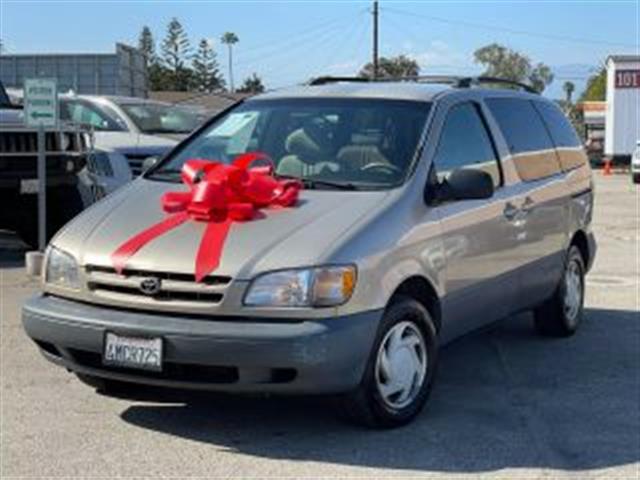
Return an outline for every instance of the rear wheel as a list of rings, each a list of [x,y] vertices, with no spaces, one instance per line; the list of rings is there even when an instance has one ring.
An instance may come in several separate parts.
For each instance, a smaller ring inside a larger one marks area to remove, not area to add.
[[[357,389],[341,398],[342,406],[349,419],[368,427],[389,428],[400,426],[410,422],[423,408],[430,392],[436,368],[438,352],[436,331],[431,317],[425,307],[414,299],[406,297],[399,297],[387,309],[384,315],[361,383]]]
[[[640,173],[635,173],[633,174],[632,175],[632,181],[635,185],[636,184],[640,183]]]
[[[562,279],[553,296],[543,304],[534,310],[534,320],[537,331],[541,334],[547,336],[566,337],[574,334],[578,327],[583,315],[584,291],[585,279],[584,281],[585,270],[584,261],[579,249],[572,244],[567,256]]]

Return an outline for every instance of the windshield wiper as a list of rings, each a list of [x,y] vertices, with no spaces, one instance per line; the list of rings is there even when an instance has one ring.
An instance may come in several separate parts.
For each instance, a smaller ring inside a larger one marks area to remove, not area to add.
[[[325,186],[334,188],[342,190],[359,190],[358,186],[352,183],[348,182],[345,183],[341,182],[335,182],[327,180],[306,178],[304,177],[299,177],[291,175],[276,175],[276,178],[283,179],[297,180],[301,181],[305,188],[311,189],[315,189],[319,186]]]
[[[181,169],[170,168],[166,168],[151,172],[148,178],[153,179],[161,179],[166,181],[167,179],[179,181],[179,177],[182,171]]]
[[[353,191],[361,189],[357,185],[350,183],[334,182],[326,180],[305,178],[291,175],[276,175],[276,178],[288,180],[297,180],[301,182],[306,189],[316,189],[323,186],[329,187],[341,190],[348,190]],[[173,179],[181,174],[181,169],[167,168],[155,171],[150,174],[149,178],[166,177]]]

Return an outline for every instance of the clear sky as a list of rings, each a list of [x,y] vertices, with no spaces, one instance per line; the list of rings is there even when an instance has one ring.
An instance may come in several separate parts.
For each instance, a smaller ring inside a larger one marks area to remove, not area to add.
[[[240,2],[188,1],[56,1],[0,0],[0,36],[8,53],[79,52],[113,52],[117,41],[135,45],[141,27],[148,24],[158,41],[163,37],[168,21],[175,16],[181,21],[194,46],[200,38],[212,39],[225,75],[227,60],[226,51],[218,40],[224,31],[234,31],[240,39],[234,50],[236,83],[255,71],[263,78],[268,88],[298,83],[318,74],[354,74],[371,56],[371,2],[339,1]],[[525,53],[535,62],[542,61],[553,68],[557,79],[546,93],[557,98],[564,80],[573,80],[580,91],[587,75],[610,54],[638,53],[639,1],[511,1],[441,2],[380,0],[380,55],[406,54],[418,59],[423,73],[479,74],[479,67],[473,64],[472,52],[477,48],[495,41]]]

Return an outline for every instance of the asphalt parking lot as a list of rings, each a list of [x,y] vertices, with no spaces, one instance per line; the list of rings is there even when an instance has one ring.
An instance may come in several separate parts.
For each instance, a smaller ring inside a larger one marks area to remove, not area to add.
[[[79,382],[74,376],[46,362],[21,330],[20,311],[22,301],[37,290],[37,283],[26,278],[19,244],[8,235],[0,235],[0,271],[1,477],[54,477],[177,476],[302,478],[324,476],[389,477],[399,475],[439,477],[487,475],[493,478],[640,478],[640,332],[639,293],[640,188],[632,186],[627,175],[604,177],[596,172],[597,196],[594,227],[599,245],[598,259],[588,278],[585,321],[580,331],[570,339],[552,340],[535,337],[528,313],[506,319],[488,330],[460,339],[443,350],[437,387],[427,409],[411,426],[391,431],[367,431],[341,423],[322,399],[243,398],[204,396],[167,395],[160,401],[151,401],[140,392],[136,400],[101,396]]]

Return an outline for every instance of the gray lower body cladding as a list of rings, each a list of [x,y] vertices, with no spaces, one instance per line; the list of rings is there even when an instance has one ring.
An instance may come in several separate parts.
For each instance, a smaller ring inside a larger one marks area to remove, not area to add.
[[[342,317],[287,322],[241,317],[230,319],[182,317],[112,309],[41,295],[28,300],[23,309],[23,325],[28,335],[36,342],[47,359],[74,372],[129,382],[170,387],[233,392],[256,392],[294,394],[345,392],[356,387],[361,380],[383,311],[373,311]],[[162,337],[164,346],[164,365],[162,373],[102,366],[101,359],[104,337],[107,330],[121,335]]]

